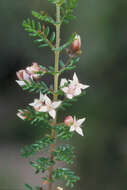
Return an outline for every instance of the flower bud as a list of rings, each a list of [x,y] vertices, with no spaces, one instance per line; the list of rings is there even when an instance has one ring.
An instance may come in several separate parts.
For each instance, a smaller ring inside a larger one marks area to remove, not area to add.
[[[67,116],[64,121],[65,125],[68,126],[72,125],[74,121],[72,116]]]
[[[36,73],[40,71],[43,72],[43,75],[46,71],[45,70],[40,68],[38,64],[39,63],[33,62],[32,66],[27,67],[26,70],[34,79],[38,79],[40,76],[40,74]]]
[[[80,35],[76,35],[74,41],[72,43],[72,48],[73,52],[78,52],[80,50],[81,46],[81,40]]]
[[[16,73],[18,79],[20,79],[15,81],[21,86],[24,86],[25,84],[24,80],[28,82],[29,83],[31,83],[30,79],[34,79],[32,77],[29,73],[28,74],[26,70],[21,70],[17,72]]]

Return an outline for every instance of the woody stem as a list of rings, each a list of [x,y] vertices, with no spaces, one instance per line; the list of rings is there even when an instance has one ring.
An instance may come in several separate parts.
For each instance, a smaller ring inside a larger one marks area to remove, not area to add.
[[[57,95],[56,93],[58,89],[58,82],[59,74],[58,76],[59,62],[59,58],[60,50],[59,52],[60,40],[60,5],[56,4],[56,20],[58,24],[56,26],[56,48],[57,50],[55,52],[55,68],[54,83],[54,91],[53,100],[56,101],[57,101]],[[49,169],[49,177],[48,190],[52,190],[52,176],[53,168],[55,167],[51,166]],[[50,160],[52,160],[53,162],[54,158],[53,153],[55,149],[55,144],[51,144],[50,149]],[[56,130],[52,129],[51,136],[54,140],[55,136],[55,131]],[[56,118],[54,120],[52,125],[55,126],[57,122],[57,112],[56,114]]]

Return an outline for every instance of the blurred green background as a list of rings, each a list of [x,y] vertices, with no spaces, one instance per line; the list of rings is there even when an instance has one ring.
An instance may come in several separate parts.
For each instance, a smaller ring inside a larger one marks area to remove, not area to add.
[[[127,79],[127,0],[79,0],[79,4],[75,12],[77,19],[69,24],[63,26],[61,35],[62,43],[67,40],[72,32],[76,32],[80,34],[82,38],[82,48],[83,52],[79,66],[76,72],[82,83],[91,85],[87,91],[87,95],[83,97],[62,115],[75,114],[79,117],[88,117],[84,127],[85,138],[82,138],[77,134],[71,143],[76,146],[76,152],[77,156],[74,168],[79,176],[81,176],[81,181],[75,186],[75,190],[127,190],[127,127],[126,123],[127,113],[127,86],[126,88]],[[43,65],[54,65],[54,60],[53,55],[48,48],[38,49],[22,28],[22,24],[23,20],[31,15],[31,10],[46,10],[50,15],[55,16],[54,11],[54,7],[49,4],[46,0],[24,0],[20,1],[14,0],[0,0],[0,91],[0,180],[0,190],[25,190],[23,183],[27,182],[35,186],[41,179],[37,176],[35,177],[32,169],[29,165],[27,160],[20,157],[20,150],[23,145],[40,137],[43,132],[39,127],[33,127],[17,118],[16,113],[18,108],[24,108],[27,104],[31,102],[36,95],[23,92],[19,86],[15,83],[16,77],[15,73],[35,61]],[[71,77],[74,73],[66,73],[66,77]]]

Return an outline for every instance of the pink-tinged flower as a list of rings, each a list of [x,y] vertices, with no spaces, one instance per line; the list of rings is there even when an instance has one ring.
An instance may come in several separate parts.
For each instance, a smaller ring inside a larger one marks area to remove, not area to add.
[[[40,91],[40,99],[35,99],[34,102],[29,104],[30,106],[35,107],[33,108],[37,111],[39,111],[41,107],[44,103],[45,99],[43,98],[45,97]]]
[[[34,62],[32,65],[32,66],[27,67],[26,70],[34,79],[38,79],[39,78],[39,74],[36,73],[40,71],[40,67],[39,67],[38,63]]]
[[[66,126],[69,126],[74,123],[72,122],[74,121],[72,116],[67,116],[64,121],[64,122]]]
[[[26,119],[26,116],[25,116],[23,111],[22,110],[18,110],[17,116],[21,119],[24,120]]]
[[[24,86],[25,84],[24,80],[28,82],[29,83],[31,83],[30,79],[33,79],[31,75],[26,72],[26,70],[21,70],[17,72],[16,73],[18,79],[20,79],[15,81],[21,86]]]
[[[44,98],[45,104],[41,106],[41,108],[37,111],[42,112],[48,112],[50,116],[51,116],[54,120],[56,116],[56,108],[58,108],[62,102],[63,101],[56,101],[52,102],[47,95],[44,95]]]
[[[70,127],[70,132],[76,131],[76,132],[82,136],[84,136],[83,132],[81,128],[82,123],[84,122],[86,118],[81,118],[83,119],[76,120],[76,118],[74,115],[73,123]]]
[[[70,81],[69,85],[64,87],[64,84],[68,82],[66,79],[62,79],[60,85],[60,86],[62,90],[66,95],[66,96],[68,99],[72,99],[72,98],[81,94],[83,88],[84,89],[85,89],[89,87],[88,85],[84,85],[78,82],[80,81],[78,79],[76,73],[74,73],[73,78],[73,80],[68,80]]]
[[[81,40],[80,35],[76,35],[74,41],[72,43],[72,50],[75,52],[79,51],[81,47]]]

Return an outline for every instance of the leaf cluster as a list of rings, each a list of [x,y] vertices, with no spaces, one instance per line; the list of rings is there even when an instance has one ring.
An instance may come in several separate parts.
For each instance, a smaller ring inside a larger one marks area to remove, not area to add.
[[[46,136],[42,138],[34,143],[35,144],[30,145],[26,145],[21,151],[21,155],[26,158],[32,155],[33,155],[38,152],[43,150],[45,148],[49,146],[50,144],[54,143],[54,138],[53,140],[50,136]]]
[[[53,155],[54,155],[54,159],[58,161],[64,161],[68,164],[72,164],[73,162],[74,156],[75,158],[73,151],[74,151],[74,147],[69,145],[70,144],[65,144],[67,145],[62,145],[57,148],[54,152]]]
[[[49,26],[45,27],[44,25],[43,28],[40,22],[35,23],[35,21],[28,18],[29,19],[24,20],[23,25],[23,26],[25,30],[26,31],[30,34],[28,35],[37,39],[34,40],[35,43],[40,44],[37,46],[41,48],[44,47],[48,46],[52,49],[54,48],[53,44],[52,44],[55,39],[55,32],[53,32],[50,34],[50,30]],[[50,35],[50,40],[48,39],[49,33]]]
[[[36,174],[40,172],[44,173],[49,167],[55,164],[56,163],[52,160],[51,160],[48,158],[40,157],[42,158],[39,158],[33,162],[34,161],[30,161],[31,166],[35,168],[35,172]]]
[[[66,186],[68,186],[73,187],[75,182],[76,182],[81,179],[79,177],[74,175],[74,172],[67,168],[57,168],[53,173],[53,177],[56,179],[62,179],[66,181]]]

